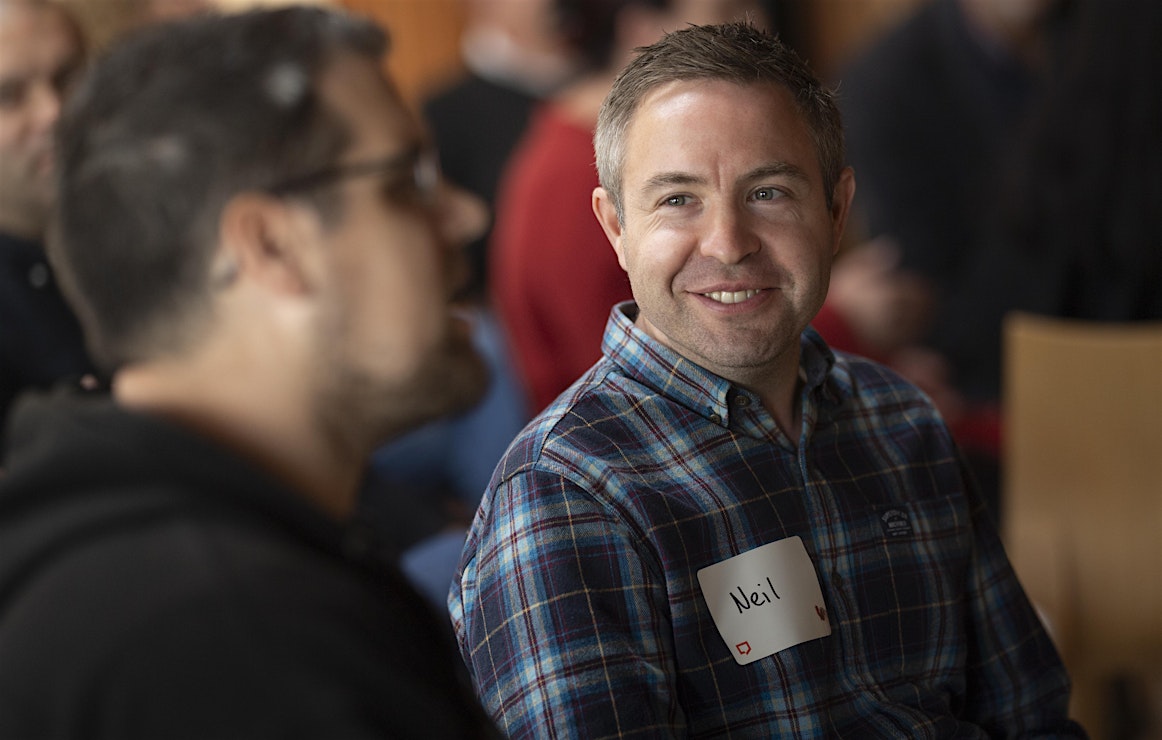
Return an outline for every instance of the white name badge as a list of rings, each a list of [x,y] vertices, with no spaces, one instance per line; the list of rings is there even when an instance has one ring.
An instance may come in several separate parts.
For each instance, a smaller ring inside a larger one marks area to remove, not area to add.
[[[699,570],[697,575],[702,592],[718,630],[737,663],[745,665],[807,641],[831,635],[831,628],[815,569],[800,537],[795,536],[762,546]]]

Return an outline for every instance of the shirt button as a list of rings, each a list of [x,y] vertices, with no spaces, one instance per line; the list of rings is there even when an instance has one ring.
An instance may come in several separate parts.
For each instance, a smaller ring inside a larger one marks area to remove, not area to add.
[[[749,407],[750,403],[750,397],[743,395],[738,395],[735,400],[735,405],[741,408]]]
[[[719,414],[715,413],[710,415],[710,419],[713,423],[718,424],[722,424],[722,418]]]

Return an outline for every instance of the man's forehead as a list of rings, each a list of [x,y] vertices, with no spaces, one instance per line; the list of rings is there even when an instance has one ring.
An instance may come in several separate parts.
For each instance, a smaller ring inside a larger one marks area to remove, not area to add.
[[[774,80],[743,81],[726,78],[694,78],[668,81],[654,87],[643,94],[631,117],[630,125],[647,115],[666,115],[665,109],[672,106],[676,109],[696,103],[707,97],[727,97],[735,99],[729,110],[759,111],[774,118],[794,119],[808,126],[807,117],[796,99],[793,91],[784,83]]]
[[[626,134],[627,149],[623,162],[623,175],[629,175],[632,167],[638,186],[648,189],[685,177],[690,183],[704,181],[709,160],[682,156],[687,152],[716,152],[713,162],[722,163],[731,159],[746,166],[736,174],[744,181],[773,177],[790,178],[806,182],[822,176],[808,122],[786,86],[774,81],[744,82],[714,78],[669,81],[645,93],[635,111]],[[658,126],[673,128],[683,116],[692,116],[696,122],[691,129],[676,130],[660,138]],[[719,116],[712,125],[702,113],[708,104],[728,113],[730,121],[724,124]],[[752,135],[742,139],[734,138],[729,125],[747,126]],[[760,125],[765,132],[755,137],[753,125]],[[718,98],[725,90],[728,98]],[[745,102],[739,103],[740,91]]]

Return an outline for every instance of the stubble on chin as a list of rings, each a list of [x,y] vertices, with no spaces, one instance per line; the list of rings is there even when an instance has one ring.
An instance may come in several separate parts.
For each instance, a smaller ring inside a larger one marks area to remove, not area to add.
[[[407,378],[385,379],[349,363],[333,368],[316,405],[314,417],[331,445],[350,450],[371,450],[436,420],[469,410],[483,397],[491,381],[490,373],[483,359],[470,342],[450,338],[430,351]]]

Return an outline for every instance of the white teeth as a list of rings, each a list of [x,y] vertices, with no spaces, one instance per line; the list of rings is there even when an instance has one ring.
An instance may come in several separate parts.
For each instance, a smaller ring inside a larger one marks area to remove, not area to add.
[[[759,290],[746,290],[742,291],[719,291],[702,294],[705,296],[717,302],[728,304],[738,303],[746,300],[758,295]]]

